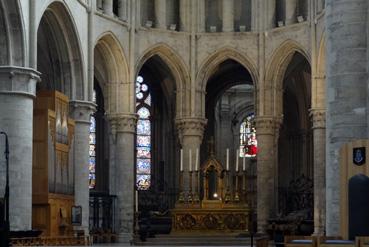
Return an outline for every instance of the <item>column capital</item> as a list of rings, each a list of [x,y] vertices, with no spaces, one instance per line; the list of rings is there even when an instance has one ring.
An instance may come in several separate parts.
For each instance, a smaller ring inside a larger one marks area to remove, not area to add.
[[[31,68],[20,67],[14,66],[0,66],[0,94],[22,94],[31,97],[35,97],[36,89],[36,85],[40,80],[40,72],[37,71]]]
[[[268,116],[257,116],[255,119],[256,127],[258,136],[259,135],[275,135],[277,130],[279,129],[283,119],[282,117]]]
[[[198,117],[190,117],[186,118],[180,118],[175,120],[176,124],[179,135],[179,138],[182,144],[183,137],[188,136],[197,137],[201,140],[202,140],[205,127],[207,123],[207,119]]]
[[[315,129],[325,129],[326,127],[326,110],[324,109],[318,108],[320,109],[314,109],[314,108],[309,110],[309,114],[312,122],[312,128]]]
[[[92,102],[88,101],[75,100],[71,100],[69,104],[72,120],[73,118],[77,124],[78,123],[90,124],[90,119],[91,115],[95,110],[96,112],[96,104]]]
[[[126,113],[112,113],[114,114],[109,114],[107,115],[110,122],[111,127],[111,131],[114,137],[117,133],[130,133],[134,134],[136,131],[136,127],[138,118],[138,114]]]

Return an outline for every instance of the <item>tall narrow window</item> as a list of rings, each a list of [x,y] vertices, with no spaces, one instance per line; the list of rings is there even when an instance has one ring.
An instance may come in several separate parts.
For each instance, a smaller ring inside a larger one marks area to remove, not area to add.
[[[139,190],[146,190],[150,187],[151,181],[151,122],[150,118],[151,114],[151,97],[148,85],[144,82],[144,78],[142,76],[138,76],[136,82],[136,108],[138,116],[137,129],[137,137],[136,146],[137,152],[136,183]]]
[[[96,119],[94,115],[92,115],[90,119],[90,125],[89,144],[89,187],[90,189],[94,189],[96,184]],[[94,89],[93,94],[93,102],[96,103],[96,92]]]
[[[242,122],[240,126],[240,157],[256,157],[257,151],[258,151],[257,147],[256,130],[254,122],[255,117],[253,113],[247,116]]]

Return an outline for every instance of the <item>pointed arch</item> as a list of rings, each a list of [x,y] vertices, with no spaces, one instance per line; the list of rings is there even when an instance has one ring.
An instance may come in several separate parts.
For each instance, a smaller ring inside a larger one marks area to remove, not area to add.
[[[252,78],[254,86],[257,88],[258,76],[256,66],[249,57],[245,54],[243,54],[233,48],[228,47],[224,47],[219,50],[214,53],[215,54],[210,55],[200,67],[197,77],[197,84],[201,91],[205,91],[207,82],[210,77],[221,63],[229,59],[233,60],[237,62],[243,66],[250,74]]]
[[[163,60],[170,70],[175,80],[176,92],[177,118],[189,114],[190,94],[191,87],[189,78],[190,78],[189,74],[188,69],[181,57],[171,47],[164,43],[159,43],[143,52],[143,55],[138,58],[136,65],[136,73],[138,74],[144,64],[151,58],[157,55]]]
[[[295,41],[291,40],[286,40],[274,51],[271,57],[269,65],[267,67],[265,78],[265,85],[269,85],[271,86],[266,86],[265,91],[270,90],[274,90],[271,92],[266,92],[263,94],[271,96],[271,100],[265,103],[265,107],[263,111],[265,115],[270,115],[279,117],[283,115],[282,98],[283,84],[284,76],[288,67],[294,56],[296,52],[300,54],[308,61],[309,65],[311,60],[307,51],[300,44]]]
[[[94,58],[95,60],[95,77],[103,91],[105,105],[107,106],[106,110],[111,113],[128,112],[129,102],[119,102],[120,100],[129,99],[131,95],[130,91],[129,91],[127,82],[129,81],[128,65],[124,51],[117,38],[112,32],[107,32],[100,35],[97,40],[95,46]]]
[[[25,66],[25,45],[24,24],[23,19],[21,13],[19,0],[5,0],[0,2],[0,47],[2,47],[0,50],[0,65],[8,65]]]
[[[62,85],[63,93],[67,94],[71,100],[83,100],[88,99],[88,93],[85,72],[84,60],[81,47],[81,42],[76,28],[76,24],[69,8],[64,2],[58,1],[54,1],[46,7],[39,22],[37,30],[37,43],[42,38],[51,44],[50,47],[55,48],[54,55],[57,62],[59,77],[60,75],[60,82]],[[40,63],[45,62],[39,56],[42,51],[38,46],[38,68],[40,67]]]

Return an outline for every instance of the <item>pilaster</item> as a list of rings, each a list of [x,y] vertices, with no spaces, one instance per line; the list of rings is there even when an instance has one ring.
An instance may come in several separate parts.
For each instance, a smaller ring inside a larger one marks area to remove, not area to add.
[[[166,29],[166,17],[167,13],[166,8],[166,0],[155,0],[155,22],[156,20],[155,26],[156,28],[165,29]]]
[[[289,25],[295,23],[296,21],[296,16],[297,4],[297,0],[286,0],[285,3],[285,25]]]
[[[7,133],[9,140],[9,149],[10,153],[9,160],[9,175],[10,197],[9,204],[10,228],[13,231],[26,230],[32,230],[32,156],[33,134],[33,101],[35,96],[36,84],[40,79],[40,73],[35,70],[28,68],[8,66],[0,66],[0,130]],[[0,163],[0,184],[5,185],[5,161]],[[2,162],[5,149],[5,140],[1,135],[0,140],[0,158]],[[0,194],[4,195],[4,188],[0,187]]]
[[[222,0],[222,8],[223,12],[222,16],[223,22],[223,26],[222,31],[225,32],[233,32],[234,30],[234,0]]]

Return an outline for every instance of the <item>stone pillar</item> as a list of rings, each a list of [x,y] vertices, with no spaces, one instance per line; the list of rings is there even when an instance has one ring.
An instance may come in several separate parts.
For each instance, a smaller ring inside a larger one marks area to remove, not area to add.
[[[74,143],[73,147],[74,149],[74,177],[75,175],[74,184],[74,189],[75,205],[82,206],[82,224],[80,227],[76,227],[80,230],[84,230],[85,234],[88,235],[89,233],[89,170],[88,166],[89,162],[89,139],[90,119],[91,115],[95,110],[95,104],[85,101],[70,101],[70,112],[71,118],[75,120]]]
[[[279,130],[279,123],[272,117],[262,117],[256,117],[256,126],[258,145],[259,151],[257,157],[257,231],[262,234],[266,233],[268,219],[274,214],[275,208],[275,177],[277,153],[277,148],[275,144],[275,141],[277,137],[276,130]]]
[[[190,15],[189,11],[190,7],[190,0],[180,0],[179,13],[180,11],[180,30],[183,31],[190,31],[190,26],[189,22],[190,18],[189,14]]]
[[[326,38],[327,44],[326,105],[327,109],[326,114],[326,226],[326,235],[339,235],[340,217],[340,188],[339,149],[343,144],[353,140],[365,138],[368,136],[366,111],[367,107],[367,95],[368,89],[367,76],[367,36],[362,34],[367,32],[367,0],[326,0]]]
[[[205,24],[206,22],[206,14],[205,7],[206,9],[205,0],[199,0],[197,1],[198,7],[197,5],[198,13],[198,32],[205,32],[206,30]]]
[[[98,10],[103,9],[103,0],[96,0],[96,7]]]
[[[313,136],[313,148],[314,156],[313,160],[314,164],[314,235],[324,235],[325,231],[325,200],[326,196],[325,191],[325,137],[325,109],[310,109],[310,115],[312,120]]]
[[[189,180],[188,176],[189,166],[189,150],[192,149],[192,170],[194,170],[195,158],[195,153],[198,148],[200,151],[200,146],[202,142],[204,130],[207,120],[203,118],[190,117],[186,118],[176,119],[176,123],[179,135],[181,146],[183,150],[183,166],[185,174],[184,179],[184,191],[187,191],[189,187]],[[200,162],[199,165],[200,168]]]
[[[276,0],[268,0],[267,4],[267,12],[266,27],[267,29],[271,29],[275,27],[276,19]]]
[[[128,0],[119,0],[118,12],[118,16],[121,20],[126,21],[128,20]]]
[[[117,200],[116,209],[116,214],[118,226],[117,225],[118,233],[118,241],[122,243],[129,243],[133,240],[134,220],[134,200],[135,178],[134,176],[135,172],[135,131],[137,120],[137,114],[112,114],[108,116],[110,121],[112,135],[115,143],[115,184]]]
[[[105,14],[111,16],[115,15],[113,13],[113,0],[104,0],[103,3],[103,9]]]
[[[222,0],[222,20],[223,26],[222,31],[225,32],[233,32],[234,30],[234,0]]]
[[[158,28],[162,29],[166,29],[166,13],[166,0],[155,0],[155,27]]]
[[[10,153],[9,160],[9,185],[10,197],[9,204],[10,228],[13,231],[26,230],[32,230],[32,145],[33,139],[33,101],[35,96],[36,84],[40,79],[38,72],[32,69],[16,67],[8,67],[0,66],[0,130],[7,133],[9,140],[9,149]],[[0,137],[0,194],[2,198],[5,192],[5,178],[6,166],[4,154],[5,148],[5,139],[2,134]]]
[[[285,0],[285,25],[289,25],[295,23],[296,21],[297,0]]]

